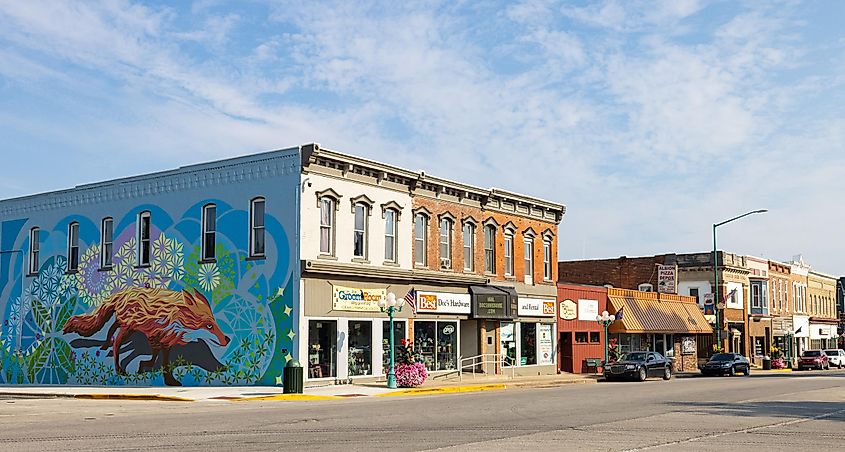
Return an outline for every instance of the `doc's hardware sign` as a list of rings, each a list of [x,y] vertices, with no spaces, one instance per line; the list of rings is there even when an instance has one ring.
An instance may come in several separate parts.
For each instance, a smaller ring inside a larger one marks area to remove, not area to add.
[[[446,314],[471,314],[471,294],[458,294],[434,292],[418,292],[417,297],[418,295],[417,313]]]
[[[548,300],[523,297],[519,297],[518,302],[518,316],[535,317],[554,317],[555,313],[555,300]]]
[[[380,311],[378,304],[381,300],[386,299],[386,289],[372,289],[352,288],[340,286],[333,286],[333,310],[344,311],[353,311],[376,312]]]

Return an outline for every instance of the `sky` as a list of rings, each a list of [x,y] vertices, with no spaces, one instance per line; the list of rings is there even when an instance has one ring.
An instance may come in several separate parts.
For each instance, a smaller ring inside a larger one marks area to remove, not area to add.
[[[0,0],[0,199],[313,142],[324,147],[476,185],[501,188],[565,204],[568,210],[559,229],[559,257],[564,260],[712,250],[712,224],[754,209],[770,210],[719,228],[719,249],[786,261],[799,254],[818,271],[844,275],[845,104],[845,1],[583,1],[309,2],[200,0],[172,2]]]

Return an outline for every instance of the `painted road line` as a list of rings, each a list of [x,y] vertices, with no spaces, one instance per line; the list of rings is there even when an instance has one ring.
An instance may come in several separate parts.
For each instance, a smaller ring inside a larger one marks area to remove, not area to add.
[[[505,384],[489,384],[485,385],[471,385],[437,388],[420,388],[401,390],[384,393],[375,395],[380,397],[389,396],[421,395],[447,393],[472,392],[482,391],[501,390],[507,389]]]

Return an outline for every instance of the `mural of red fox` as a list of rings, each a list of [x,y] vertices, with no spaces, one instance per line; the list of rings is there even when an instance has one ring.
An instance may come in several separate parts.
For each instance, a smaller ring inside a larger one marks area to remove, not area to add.
[[[151,369],[161,353],[165,384],[172,386],[181,386],[180,382],[173,376],[170,366],[170,348],[176,345],[182,345],[202,339],[215,345],[224,346],[228,345],[229,339],[220,329],[214,317],[208,300],[195,289],[192,293],[186,290],[179,292],[166,289],[133,287],[123,290],[112,295],[91,313],[74,316],[67,321],[63,328],[63,333],[75,333],[85,337],[89,337],[100,331],[110,318],[115,317],[114,322],[108,332],[104,349],[113,344],[114,365],[118,374],[124,375],[125,371],[119,364],[120,344],[134,331],[144,333],[149,343],[152,351],[151,359],[139,362],[139,373]]]

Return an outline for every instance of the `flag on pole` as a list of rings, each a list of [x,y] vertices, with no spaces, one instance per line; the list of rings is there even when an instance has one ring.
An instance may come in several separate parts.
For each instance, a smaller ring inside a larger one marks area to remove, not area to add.
[[[624,306],[622,306],[617,312],[615,315],[615,321],[622,320],[623,318],[624,312],[623,314]]]
[[[800,333],[803,327],[804,326],[799,326],[799,328],[793,333],[796,334]]]
[[[416,297],[417,293],[415,289],[411,288],[405,296],[404,299],[406,303],[407,304],[411,307],[413,314],[416,315]]]

